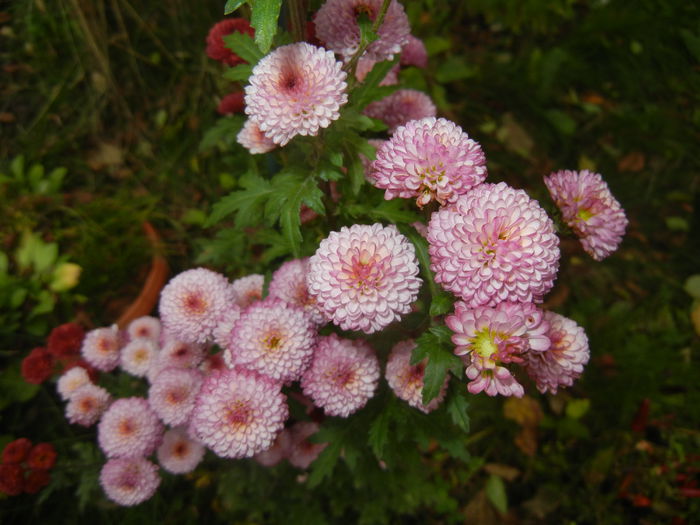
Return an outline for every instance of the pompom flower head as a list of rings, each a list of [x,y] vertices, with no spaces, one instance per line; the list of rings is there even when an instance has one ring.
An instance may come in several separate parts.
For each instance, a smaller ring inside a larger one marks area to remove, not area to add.
[[[235,324],[224,357],[229,367],[240,365],[250,370],[254,370],[277,381],[285,382],[298,380],[311,361],[316,335],[312,322],[302,309],[275,299],[268,299],[250,306],[242,313],[240,318]]]
[[[437,408],[444,398],[450,377],[446,376],[438,395],[426,405],[422,402],[422,395],[424,384],[425,367],[427,363],[427,359],[411,366],[411,353],[417,344],[412,340],[405,340],[397,343],[392,349],[387,361],[386,370],[386,378],[389,385],[396,395],[410,405],[427,414]]]
[[[142,316],[130,322],[127,328],[127,333],[130,339],[140,339],[144,338],[149,339],[155,342],[158,342],[161,334],[161,323],[158,318],[150,316]]]
[[[274,141],[265,135],[260,129],[257,123],[248,118],[237,136],[237,142],[248,150],[252,154],[262,154],[267,153],[275,149],[277,146]]]
[[[422,92],[412,89],[401,89],[392,94],[377,101],[371,103],[365,108],[364,112],[367,116],[381,120],[388,126],[390,132],[394,132],[398,127],[406,124],[410,121],[436,116],[437,109],[429,96]]]
[[[57,390],[62,399],[68,400],[77,389],[86,384],[90,384],[91,382],[88,372],[83,367],[76,366],[62,374],[57,383]]]
[[[331,122],[339,118],[339,108],[347,102],[345,75],[341,68],[342,64],[334,59],[333,53],[306,43],[302,42],[279,47],[262,59],[254,68],[245,91],[246,112],[252,121],[256,123],[261,131],[275,143],[284,146],[296,135],[318,135],[319,129],[328,127]]]
[[[376,391],[380,372],[378,360],[371,347],[365,341],[342,339],[335,334],[320,338],[314,354],[313,362],[302,378],[301,384],[304,394],[310,397],[316,406],[322,408],[327,415],[346,417],[363,407]]]
[[[348,59],[357,51],[360,44],[360,30],[358,20],[359,16],[365,15],[373,22],[379,13],[383,0],[327,0],[316,13],[314,20],[317,36],[325,45],[329,49]],[[408,18],[402,6],[396,0],[392,0],[389,6],[383,21],[377,32],[379,38],[369,45],[364,56],[379,61],[390,59],[407,43],[410,30]]]
[[[233,301],[233,294],[230,282],[222,275],[204,268],[197,268],[180,273],[167,284],[161,293],[159,308],[161,319],[167,331],[182,341],[188,343],[203,343],[212,337],[213,332],[219,320]]]
[[[69,357],[79,353],[82,341],[85,335],[83,328],[78,323],[65,323],[54,328],[49,335],[47,342],[47,349],[55,358]]]
[[[137,377],[145,377],[154,360],[157,359],[158,348],[154,340],[147,338],[137,338],[128,343],[121,351],[120,360],[120,365],[122,369],[128,373]]]
[[[407,42],[402,48],[401,53],[400,64],[403,66],[415,66],[421,68],[427,67],[428,61],[428,55],[427,50],[423,41],[412,35],[409,35]]]
[[[81,352],[86,361],[97,369],[103,371],[108,372],[112,370],[119,364],[120,356],[120,350],[123,340],[116,325],[115,326],[94,329],[87,333],[83,341]]]
[[[164,423],[170,426],[182,425],[187,423],[194,407],[196,397],[204,375],[199,370],[190,368],[166,368],[157,375],[149,388],[148,401],[151,407]]]
[[[162,439],[163,427],[156,414],[145,399],[136,397],[117,399],[103,415],[98,426],[98,441],[101,448],[108,457],[135,457],[148,455],[154,451]]]
[[[70,423],[88,427],[95,425],[109,405],[112,399],[109,393],[103,388],[91,383],[82,386],[73,392],[66,407],[66,417]]]
[[[189,426],[189,433],[221,457],[236,458],[250,457],[270,447],[283,426],[288,414],[286,398],[280,391],[280,384],[262,375],[242,369],[232,369],[223,371],[214,371],[206,377],[199,393]]]
[[[211,58],[232,67],[247,62],[226,47],[223,37],[234,32],[246,34],[250,36],[254,36],[254,30],[246,19],[240,18],[228,18],[216,23],[210,30],[206,39],[206,54]]]
[[[309,264],[309,258],[296,259],[283,263],[280,267],[273,275],[269,287],[269,297],[279,299],[290,305],[292,305],[302,308],[315,324],[320,325],[326,322],[325,317],[318,306],[314,297],[308,293],[307,279]]]
[[[288,458],[289,463],[298,468],[302,469],[306,469],[328,445],[328,443],[313,443],[308,439],[313,435],[318,432],[320,428],[320,424],[310,421],[301,421],[294,424],[290,429],[290,440]]]
[[[526,302],[540,302],[553,285],[558,270],[559,242],[551,220],[537,202],[529,198],[524,191],[511,188],[504,183],[482,184],[457,200],[454,205],[433,214],[428,227],[429,252],[436,282],[463,299],[471,307],[486,305],[493,306],[503,301]]]
[[[157,472],[157,466],[143,458],[133,457],[135,458],[120,458],[110,459],[103,467],[100,473],[100,483],[105,493],[109,499],[122,506],[133,506],[150,499],[154,494],[160,483],[160,478]]]
[[[584,170],[579,172],[562,170],[543,179],[552,198],[560,210],[564,220],[578,236],[585,251],[597,261],[604,259],[618,248],[627,227],[628,221],[620,204],[614,197],[600,174]]]
[[[524,357],[524,367],[528,374],[535,382],[539,391],[543,393],[550,392],[555,395],[559,387],[568,387],[581,375],[590,355],[588,340],[584,330],[572,320],[553,312],[546,311],[544,315],[549,325],[547,335],[551,341],[551,346],[548,350],[541,352],[528,352]]]
[[[232,286],[234,303],[240,308],[244,308],[257,301],[262,299],[263,288],[264,284],[264,276],[260,274],[251,274],[233,281]]]
[[[371,166],[371,179],[376,187],[386,190],[384,195],[387,200],[397,197],[409,198],[417,197],[416,203],[420,208],[435,199],[442,205],[452,202],[485,180],[486,174],[486,163],[484,154],[478,143],[473,140],[458,126],[452,122],[442,118],[438,119],[429,117],[424,119],[411,121],[395,130],[390,140],[384,143],[377,151],[376,159]]]
[[[309,293],[316,298],[319,306],[327,317],[344,330],[360,330],[368,334],[380,330],[410,311],[411,305],[417,297],[421,282],[414,246],[393,225],[384,227],[380,224],[367,225],[355,225],[341,228],[340,232],[333,232],[323,241],[310,261],[308,280]]]
[[[157,451],[158,460],[161,466],[166,470],[174,474],[184,474],[193,471],[201,461],[205,452],[205,447],[201,444],[191,439],[182,427],[169,430],[165,434],[162,443]]]

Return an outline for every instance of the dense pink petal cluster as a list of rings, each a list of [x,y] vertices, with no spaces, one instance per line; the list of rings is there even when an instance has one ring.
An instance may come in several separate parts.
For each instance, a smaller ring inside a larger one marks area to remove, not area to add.
[[[237,135],[237,142],[248,150],[252,154],[262,154],[267,153],[275,149],[277,145],[261,131],[257,123],[248,118],[245,122],[242,128]]]
[[[131,506],[139,504],[151,498],[160,484],[160,479],[157,466],[144,458],[134,457],[132,458],[116,458],[108,460],[100,471],[100,483],[107,497],[118,504],[124,506]]]
[[[485,156],[479,144],[473,140],[456,124],[443,118],[428,117],[420,120],[411,121],[395,130],[391,138],[378,149],[375,160],[371,166],[371,178],[375,186],[385,190],[385,196],[387,200],[397,197],[409,198],[416,197],[417,206],[422,207],[435,199],[441,204],[451,203],[485,180],[487,173]]]
[[[149,339],[155,342],[158,342],[161,334],[161,323],[158,318],[150,316],[142,316],[130,322],[127,328],[127,334],[131,340],[144,338]]]
[[[307,279],[309,264],[309,258],[296,259],[283,263],[280,267],[273,275],[269,287],[269,297],[279,299],[289,304],[302,308],[315,324],[319,325],[324,324],[327,320],[318,306],[315,298],[308,294]]]
[[[289,463],[298,468],[303,469],[307,469],[310,465],[326,447],[329,443],[312,443],[309,439],[311,436],[318,432],[320,428],[319,424],[311,421],[302,421],[294,424],[290,429],[290,440],[288,456]]]
[[[188,343],[203,343],[212,338],[212,334],[220,318],[228,309],[233,300],[233,295],[231,284],[223,275],[204,268],[196,268],[181,273],[171,279],[162,291],[159,304],[160,317],[166,330],[181,341]]]
[[[526,354],[523,365],[528,374],[535,382],[539,391],[543,393],[550,392],[556,395],[558,387],[568,387],[581,375],[590,355],[588,340],[584,330],[572,320],[553,312],[546,311],[545,319],[549,324],[547,335],[551,341],[551,346],[548,350],[541,352],[530,352]]]
[[[379,363],[375,354],[371,347],[365,341],[342,339],[335,334],[320,337],[314,355],[313,362],[302,378],[301,384],[304,394],[310,397],[316,406],[322,408],[327,415],[346,417],[363,407],[375,393],[380,375]]]
[[[123,398],[114,401],[103,415],[98,426],[98,440],[100,447],[108,457],[131,457],[146,456],[153,452],[161,442],[163,431],[163,427],[156,414],[151,408],[147,400],[139,397]]]
[[[119,364],[120,356],[120,349],[123,343],[123,339],[116,325],[109,327],[98,328],[88,332],[85,337],[82,344],[81,351],[82,355],[86,361],[97,369],[106,372],[113,370]]]
[[[289,429],[285,428],[279,433],[271,446],[265,450],[255,455],[254,459],[263,466],[270,467],[274,466],[284,459],[288,457],[290,445],[291,445],[291,433]]]
[[[76,366],[63,373],[57,382],[57,391],[63,400],[68,400],[78,388],[92,382],[87,371],[82,367]]]
[[[367,15],[370,20],[374,21],[380,10],[383,0],[327,0],[316,13],[314,20],[316,35],[325,45],[329,49],[347,59],[357,52],[360,42],[360,31],[358,21],[358,17],[363,14]],[[389,59],[401,51],[402,46],[407,42],[410,31],[410,25],[402,5],[395,0],[392,0],[381,25],[377,31],[379,38],[369,45],[364,56],[378,61]]]
[[[310,363],[316,338],[315,326],[301,308],[285,303],[278,299],[268,299],[254,304],[247,308],[236,323],[224,353],[224,358],[228,366],[232,368],[237,365],[256,371],[278,381],[285,382],[297,380]]]
[[[226,47],[223,37],[234,32],[243,33],[254,37],[254,30],[246,19],[240,18],[228,18],[216,23],[210,30],[206,39],[206,54],[211,58],[221,62],[229,66],[235,66],[246,62],[242,58]]]
[[[214,371],[206,377],[199,393],[189,426],[189,433],[219,456],[233,458],[250,457],[270,447],[277,435],[281,431],[288,416],[288,409],[285,396],[281,393],[280,384],[266,377],[245,369],[232,369],[219,372]]]
[[[346,330],[360,330],[366,333],[372,333],[385,327],[411,310],[411,304],[416,300],[421,284],[414,246],[393,225],[384,227],[380,224],[366,225],[357,224],[350,227],[344,227],[338,232],[333,232],[321,242],[315,254],[311,257],[308,278],[309,293],[315,297],[324,314],[338,326]]]
[[[147,338],[136,338],[123,347],[120,354],[120,365],[122,369],[128,373],[137,377],[144,377],[148,372],[154,360],[157,359],[158,351],[158,347],[154,340]]]
[[[401,53],[400,64],[403,66],[415,66],[421,68],[427,67],[428,61],[428,55],[427,50],[423,41],[412,35],[409,35],[407,42],[402,48]]]
[[[412,89],[402,89],[380,100],[371,103],[365,108],[364,112],[367,116],[381,120],[388,126],[389,132],[393,132],[398,127],[406,124],[410,121],[436,116],[437,110],[429,96],[422,92]]]
[[[241,308],[234,304],[230,308],[222,317],[219,322],[213,333],[213,337],[214,341],[220,348],[224,349],[228,345],[233,329],[241,314]]]
[[[600,174],[584,170],[579,172],[563,170],[544,178],[545,185],[562,214],[564,220],[578,236],[585,251],[597,261],[604,259],[618,248],[628,224],[625,213],[620,204],[614,197]]]
[[[433,214],[428,227],[429,252],[436,282],[463,299],[470,306],[494,306],[502,301],[525,302],[541,302],[543,297],[552,288],[558,269],[559,241],[554,231],[554,225],[543,209],[523,191],[510,188],[504,183],[482,184],[457,200],[454,205]]]
[[[203,373],[197,369],[189,368],[166,368],[157,375],[149,388],[148,401],[151,407],[164,423],[170,426],[184,425],[188,422],[195,404],[196,397],[203,379]]]
[[[549,324],[540,310],[532,303],[503,302],[494,307],[479,306],[471,309],[465,302],[457,302],[454,313],[446,318],[446,324],[453,331],[452,342],[456,345],[455,354],[465,357],[468,363],[466,372],[469,379],[468,389],[473,395],[482,391],[491,396],[499,395],[521,397],[524,393],[523,388],[504,365],[510,363],[521,363],[526,352],[542,352],[549,348],[550,342],[546,335]]]
[[[250,275],[234,280],[232,284],[234,302],[239,308],[244,308],[250,305],[254,302],[262,299],[264,280],[264,276],[260,274],[250,274]]]
[[[157,451],[157,455],[159,463],[165,470],[174,474],[184,474],[193,471],[201,461],[205,453],[205,447],[201,444],[191,439],[183,428],[179,427],[174,429],[169,430],[164,434],[163,441]]]
[[[410,364],[412,351],[417,346],[413,340],[405,340],[397,343],[392,349],[387,361],[385,376],[390,387],[399,398],[405,401],[411,406],[428,413],[437,408],[444,399],[450,376],[446,376],[438,396],[425,405],[422,401],[422,393],[424,385],[424,377],[427,358],[414,365]]]
[[[100,418],[109,405],[112,399],[109,393],[103,388],[91,383],[87,383],[75,390],[72,394],[66,406],[65,414],[69,422],[73,424],[77,424],[88,427],[94,425]]]
[[[194,368],[198,367],[205,357],[205,350],[204,346],[193,343],[187,343],[174,339],[168,339],[152,361],[148,370],[147,375],[149,382],[153,382],[159,373],[166,368]]]
[[[318,135],[319,129],[328,127],[331,122],[339,118],[339,108],[347,102],[346,86],[346,73],[342,71],[342,64],[334,59],[333,53],[304,42],[279,47],[262,59],[254,68],[245,91],[246,112],[251,120],[256,123],[261,131],[275,143],[284,146],[296,135]]]

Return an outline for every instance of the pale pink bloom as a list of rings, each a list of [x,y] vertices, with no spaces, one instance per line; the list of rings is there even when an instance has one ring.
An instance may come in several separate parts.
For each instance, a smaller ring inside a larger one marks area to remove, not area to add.
[[[367,15],[370,21],[374,21],[382,5],[382,0],[327,0],[316,13],[314,20],[316,35],[325,45],[329,49],[347,59],[356,53],[360,44],[360,33],[358,18],[361,14]],[[410,24],[402,6],[397,0],[392,0],[381,25],[377,31],[379,38],[369,45],[364,56],[379,61],[390,59],[396,54],[400,52],[402,47],[407,41],[410,31]]]
[[[205,359],[200,365],[199,369],[206,375],[214,371],[223,370],[227,368],[223,355],[223,352],[217,352],[217,353],[208,355]]]
[[[241,308],[234,304],[225,312],[214,330],[213,335],[214,342],[221,348],[223,349],[228,345],[234,325],[240,317],[241,313]]]
[[[98,440],[100,447],[108,457],[133,457],[146,456],[153,452],[161,442],[163,431],[163,426],[145,398],[131,397],[115,400],[103,415],[98,426]]]
[[[91,383],[87,383],[75,390],[72,394],[66,407],[66,417],[70,423],[77,424],[87,427],[94,425],[100,418],[111,402],[111,396],[105,389]]]
[[[363,57],[358,61],[355,74],[358,81],[363,82],[366,77],[378,62],[367,57]],[[398,64],[393,67],[379,83],[379,86],[388,86],[397,84],[399,80],[398,75],[400,68]]]
[[[234,301],[239,308],[244,308],[257,301],[262,299],[264,280],[264,276],[260,274],[250,274],[250,275],[234,280],[232,284]]]
[[[385,376],[390,387],[399,398],[405,401],[411,406],[428,413],[437,408],[444,399],[448,387],[449,376],[446,376],[438,396],[433,399],[426,405],[422,402],[425,368],[427,364],[427,358],[414,365],[410,364],[412,351],[417,346],[413,339],[397,342],[392,349],[387,361]]]
[[[152,383],[158,374],[163,370],[167,368],[194,368],[198,367],[205,357],[205,347],[199,344],[191,343],[187,343],[174,339],[167,339],[162,348],[151,362],[147,374],[147,379]]]
[[[535,382],[540,392],[556,394],[559,387],[568,387],[581,375],[590,355],[588,340],[584,330],[572,320],[548,310],[544,315],[550,326],[547,335],[551,341],[551,346],[548,350],[541,352],[529,352],[525,354],[523,364],[528,374]]]
[[[238,365],[265,375],[277,381],[286,382],[297,380],[310,363],[316,338],[315,326],[301,308],[287,304],[278,299],[268,299],[252,305],[242,312],[240,319],[236,322],[224,354],[224,359],[230,368]]]
[[[294,424],[290,429],[291,442],[289,446],[288,462],[294,466],[301,469],[307,469],[310,465],[326,447],[329,443],[313,443],[308,439],[313,435],[318,432],[320,428],[319,424],[311,421],[302,421]]]
[[[279,47],[263,58],[254,68],[245,91],[246,113],[252,121],[256,123],[261,131],[275,143],[284,146],[296,135],[317,135],[320,129],[327,127],[340,116],[339,108],[347,102],[346,86],[346,73],[342,71],[342,64],[334,59],[333,53],[304,42],[300,42]]]
[[[614,197],[600,174],[584,170],[579,172],[564,170],[543,178],[552,198],[561,211],[563,220],[572,228],[579,238],[585,251],[597,261],[604,259],[618,248],[628,223],[625,213],[620,204]]]
[[[333,232],[321,242],[315,254],[311,257],[308,278],[309,293],[316,298],[319,306],[327,317],[343,330],[360,330],[368,334],[378,331],[411,311],[411,304],[416,300],[422,281],[418,276],[419,270],[413,244],[392,225],[384,227],[380,224],[366,225],[357,224],[350,227],[342,227],[340,232]]]
[[[275,149],[277,146],[274,141],[266,136],[255,122],[250,119],[247,119],[237,136],[237,142],[248,150],[252,154],[262,154],[267,153]]]
[[[485,156],[479,144],[473,140],[456,124],[443,118],[428,117],[420,120],[414,120],[396,129],[391,138],[378,149],[375,160],[371,166],[373,184],[377,187],[385,190],[385,199],[389,200],[397,197],[410,198],[417,197],[416,202],[420,208],[435,199],[442,205],[452,202],[485,180],[487,173]]]
[[[123,338],[116,325],[109,327],[98,328],[88,332],[85,337],[82,344],[81,351],[82,355],[86,361],[100,371],[108,372],[114,369],[119,364],[120,356],[120,349],[123,343]]]
[[[151,407],[164,423],[170,426],[176,426],[185,424],[189,421],[203,378],[203,373],[196,369],[190,368],[165,368],[156,376],[149,389],[148,396],[148,401]]]
[[[554,231],[554,225],[542,208],[523,191],[510,188],[504,183],[482,184],[458,199],[454,205],[432,214],[428,229],[429,252],[436,282],[463,299],[470,306],[494,306],[502,301],[523,302],[540,302],[553,285],[558,270],[559,240]]]
[[[346,417],[363,407],[376,391],[380,372],[378,360],[372,348],[365,341],[342,339],[335,334],[320,338],[314,354],[313,362],[302,378],[301,384],[304,394],[311,398],[316,406],[322,408],[327,415]]]
[[[427,50],[423,41],[412,35],[409,35],[407,43],[403,46],[401,53],[400,64],[403,66],[415,66],[421,68],[427,67],[428,61],[428,55]]]
[[[79,366],[77,366],[70,369],[61,375],[57,382],[57,390],[63,400],[68,400],[78,388],[84,385],[93,383],[92,382],[86,370]]]
[[[281,393],[280,384],[262,375],[242,369],[234,369],[222,371],[215,371],[206,377],[199,393],[189,426],[189,434],[197,439],[219,456],[233,458],[251,457],[271,446],[277,435],[281,431],[288,416],[288,409],[285,396]]]
[[[148,372],[153,362],[157,357],[159,348],[156,343],[151,338],[135,338],[122,348],[120,358],[120,364],[121,368],[130,374],[139,377],[144,377]]]
[[[114,458],[107,461],[101,470],[99,480],[104,491],[109,499],[123,506],[131,506],[139,504],[151,498],[160,484],[160,479],[157,466],[144,458],[133,457],[131,458]]]
[[[164,435],[162,443],[157,450],[157,457],[160,464],[165,470],[174,474],[185,474],[193,471],[201,461],[205,453],[205,447],[201,444],[191,439],[183,428],[179,427],[167,431]]]
[[[254,459],[263,466],[270,467],[277,465],[279,462],[288,457],[290,445],[291,445],[291,434],[288,428],[284,428],[277,436],[273,444],[267,449],[256,454],[253,459]]]
[[[367,116],[381,120],[388,126],[389,132],[393,132],[398,127],[406,124],[410,121],[436,116],[437,110],[429,96],[422,92],[412,89],[401,89],[392,94],[377,101],[371,103],[365,108],[364,112]]]
[[[142,316],[130,322],[127,328],[127,333],[130,339],[139,339],[146,338],[158,343],[161,332],[161,323],[159,319],[151,316]]]
[[[302,308],[305,312],[316,325],[326,324],[327,320],[318,306],[315,298],[308,294],[307,279],[309,264],[309,258],[302,259],[296,259],[283,263],[277,271],[273,274],[269,287],[269,297],[279,299],[289,304]]]
[[[223,275],[204,268],[197,268],[182,272],[169,281],[161,293],[159,305],[160,316],[166,330],[181,341],[188,343],[203,343],[212,338],[213,331],[222,315],[228,310],[233,301],[233,291],[230,283]]]

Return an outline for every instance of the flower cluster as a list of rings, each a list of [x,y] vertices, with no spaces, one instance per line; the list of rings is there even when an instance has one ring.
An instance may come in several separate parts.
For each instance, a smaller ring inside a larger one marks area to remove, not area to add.
[[[18,495],[22,493],[35,494],[49,483],[51,478],[50,472],[56,462],[57,454],[52,444],[44,442],[33,445],[28,438],[19,438],[7,444],[2,451],[2,461],[0,465],[0,492],[10,496]]]

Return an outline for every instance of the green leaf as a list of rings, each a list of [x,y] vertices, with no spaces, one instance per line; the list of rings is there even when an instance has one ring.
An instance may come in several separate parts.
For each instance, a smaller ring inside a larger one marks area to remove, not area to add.
[[[469,405],[462,387],[462,389],[460,389],[448,398],[447,406],[447,410],[454,424],[460,427],[464,432],[468,433],[470,429],[470,419],[467,410]]]
[[[399,86],[378,86],[381,82],[391,70],[398,62],[398,57],[393,60],[380,62],[374,65],[372,69],[366,76],[363,82],[353,90],[351,103],[356,110],[362,110],[368,104],[373,101],[387,96],[397,90]]]
[[[282,3],[282,0],[253,0],[252,8],[251,25],[255,30],[255,42],[264,55],[269,51],[277,29],[277,24]]]
[[[485,488],[486,495],[495,508],[502,514],[506,514],[508,510],[508,504],[504,481],[499,476],[491,475],[487,481]]]
[[[422,401],[427,404],[438,395],[447,376],[448,370],[452,370],[457,376],[461,375],[463,366],[461,360],[450,351],[442,329],[447,327],[433,327],[428,331],[422,334],[416,341],[417,345],[412,354],[411,364],[416,364],[427,357],[428,361],[425,371]]]
[[[12,174],[17,181],[22,182],[24,178],[24,159],[23,155],[19,155],[13,159],[10,165],[10,170]]]
[[[24,402],[34,397],[39,389],[38,385],[27,383],[22,376],[20,370],[20,362],[18,361],[13,365],[6,368],[0,376],[0,410],[4,409],[8,405],[15,402]]]
[[[570,399],[566,406],[565,412],[567,417],[574,419],[579,419],[586,414],[590,407],[590,399]]]
[[[249,64],[241,64],[234,67],[228,69],[224,72],[223,77],[228,80],[236,82],[241,82],[245,83],[248,79],[252,73],[253,66]]]
[[[227,0],[224,9],[224,15],[230,14],[249,1],[250,0]]]
[[[219,222],[230,214],[236,213],[236,222],[239,227],[256,223],[262,219],[264,205],[274,191],[269,181],[251,173],[247,173],[240,179],[240,184],[245,189],[232,192],[214,205],[211,214],[204,227],[209,227]]]
[[[700,274],[696,274],[689,277],[685,282],[684,286],[684,290],[695,299],[700,299]]]
[[[232,145],[236,140],[236,136],[243,126],[244,118],[238,115],[219,118],[214,125],[207,130],[199,145],[199,151],[206,151],[221,143],[225,145]]]
[[[360,158],[356,151],[346,143],[344,149],[347,166],[348,174],[351,184],[351,190],[353,195],[357,196],[365,182],[364,167]]]
[[[454,297],[447,292],[443,292],[433,297],[430,306],[429,315],[432,317],[443,315],[451,310],[455,301]]]
[[[256,64],[264,55],[256,45],[252,38],[248,34],[236,32],[223,36],[223,40],[227,48],[231,50],[246,61],[252,66]]]
[[[375,455],[379,459],[383,459],[385,448],[388,442],[389,434],[389,425],[393,417],[392,411],[394,406],[392,397],[392,400],[372,423],[369,429],[368,437],[368,441]]]
[[[312,464],[311,471],[307,482],[310,490],[317,486],[327,477],[332,473],[339,458],[342,446],[341,440],[335,440],[330,442],[328,446],[324,449]]]

